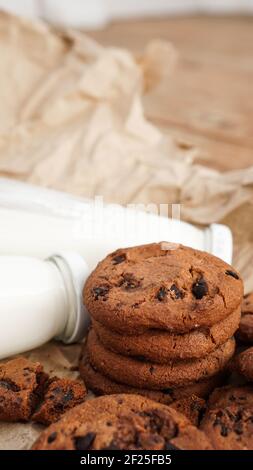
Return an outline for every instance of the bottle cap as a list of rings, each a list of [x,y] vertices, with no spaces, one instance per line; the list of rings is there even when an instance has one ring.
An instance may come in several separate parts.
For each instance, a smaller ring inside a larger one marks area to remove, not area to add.
[[[217,224],[213,223],[205,230],[205,250],[220,258],[231,265],[233,258],[233,238],[232,233],[229,227],[225,225],[221,224]]]
[[[64,343],[68,344],[76,342],[82,339],[87,331],[90,323],[90,320],[88,312],[83,303],[82,294],[83,288],[90,271],[87,264],[80,254],[70,251],[54,253],[48,260],[54,262],[57,266],[62,274],[69,300],[69,317],[64,332],[59,336],[56,339],[62,340]]]

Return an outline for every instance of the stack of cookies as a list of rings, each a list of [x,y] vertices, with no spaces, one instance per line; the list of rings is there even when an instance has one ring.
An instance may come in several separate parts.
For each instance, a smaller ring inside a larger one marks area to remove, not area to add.
[[[137,393],[168,404],[174,400],[193,394],[204,397],[219,384],[228,363],[234,353],[235,343],[233,336],[239,325],[243,292],[243,283],[238,273],[229,265],[212,255],[179,245],[164,243],[160,243],[118,250],[105,258],[91,274],[84,288],[84,302],[92,318],[92,325],[80,362],[80,372],[87,386],[97,394],[128,393]]]

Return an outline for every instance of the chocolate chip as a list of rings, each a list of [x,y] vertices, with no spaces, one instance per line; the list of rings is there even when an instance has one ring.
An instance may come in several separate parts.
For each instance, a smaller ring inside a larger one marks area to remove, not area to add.
[[[53,404],[54,410],[59,413],[63,413],[65,410],[65,404],[62,402],[57,402]]]
[[[242,410],[240,408],[239,410],[236,414],[234,418],[235,422],[240,422],[238,421],[242,420],[243,416]]]
[[[231,421],[235,421],[237,420],[236,415],[235,415],[228,410],[230,409],[226,409],[226,413]]]
[[[242,422],[238,422],[234,427],[234,432],[238,435],[244,434],[243,433],[243,427]]]
[[[164,412],[156,408],[141,412],[140,411],[139,415],[148,418],[149,423],[148,424],[152,432],[152,434],[156,433],[160,434],[166,432],[166,438],[169,440],[176,437],[178,434],[179,430],[177,425],[172,419],[168,418]]]
[[[63,390],[60,386],[58,386],[54,388],[52,392],[54,393],[52,394],[58,394],[56,395],[62,394]]]
[[[173,284],[170,289],[170,291],[174,293],[176,299],[182,299],[184,296],[184,292],[179,289],[175,284]]]
[[[149,369],[149,370],[152,375],[155,370],[155,367],[153,366],[152,365]]]
[[[133,308],[135,308],[136,309],[140,307],[140,303],[137,302],[133,304],[132,307]]]
[[[124,254],[119,255],[115,256],[112,260],[113,265],[116,265],[121,263],[125,261],[126,259],[126,255]]]
[[[157,291],[156,297],[159,301],[163,301],[165,298],[167,294],[167,289],[165,287],[161,287],[158,292]]]
[[[134,283],[135,282],[128,281],[127,282],[125,285],[125,289],[128,290],[134,289],[138,287],[139,286]]]
[[[92,291],[95,297],[95,300],[98,300],[100,297],[105,298],[107,295],[109,291],[109,286],[100,286],[92,289]]]
[[[221,436],[226,437],[228,436],[229,432],[230,432],[228,427],[226,425],[222,424],[221,425],[221,433],[220,431]]]
[[[122,274],[122,278],[120,281],[119,286],[125,288],[125,290],[131,290],[140,287],[141,283],[142,282],[134,277],[133,273],[124,273]]]
[[[236,399],[234,395],[233,394],[229,396],[229,401],[230,401],[234,402]]]
[[[133,435],[132,439],[134,446],[138,448],[142,448],[142,435],[137,431],[139,430],[134,429],[133,431]],[[148,436],[148,439],[147,437],[146,442],[150,439],[150,436]]]
[[[62,400],[65,404],[66,403],[74,399],[74,394],[72,390],[69,390],[63,395]]]
[[[10,380],[0,380],[0,387],[1,387],[14,392],[18,392],[20,391],[20,387],[18,387],[15,383]]]
[[[51,433],[48,437],[47,441],[49,444],[55,441],[57,436],[57,432],[52,432],[54,433]]]
[[[227,270],[226,269],[225,274],[232,277],[237,280],[238,280],[240,279],[237,273],[231,270]]]
[[[208,292],[208,287],[206,281],[202,278],[201,278],[193,284],[192,289],[192,293],[197,300],[201,300]]]
[[[74,437],[74,441],[75,449],[78,450],[88,450],[93,442],[96,436],[96,434],[92,432],[90,432],[83,436],[76,436]]]
[[[169,442],[166,442],[165,445],[164,450],[181,450],[176,446],[174,445]]]
[[[152,433],[160,433],[165,421],[164,415],[158,410],[154,409],[153,409],[142,412],[138,412],[139,416],[145,417],[146,422],[148,418],[148,425],[149,427],[152,431]]]
[[[223,416],[223,410],[222,412],[221,410],[217,412],[215,420],[213,424],[213,426],[216,426],[221,425],[221,419]]]

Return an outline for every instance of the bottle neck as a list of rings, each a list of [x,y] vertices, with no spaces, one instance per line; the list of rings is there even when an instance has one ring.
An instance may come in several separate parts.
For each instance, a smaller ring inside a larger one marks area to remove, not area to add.
[[[83,338],[84,334],[88,327],[89,323],[89,316],[83,304],[82,297],[82,290],[86,279],[89,273],[88,266],[79,254],[72,252],[64,252],[51,256],[47,261],[53,268],[57,270],[61,284],[62,300],[64,297],[64,307],[60,313],[61,317],[61,325],[54,338],[67,343],[75,342]]]
[[[49,258],[47,261],[51,265],[54,270],[57,270],[58,279],[61,284],[60,286],[61,304],[61,310],[59,313],[61,320],[59,323],[55,338],[60,340],[65,341],[71,336],[74,330],[76,321],[77,301],[75,294],[73,282],[72,278],[71,273],[66,263],[62,257],[56,255]]]

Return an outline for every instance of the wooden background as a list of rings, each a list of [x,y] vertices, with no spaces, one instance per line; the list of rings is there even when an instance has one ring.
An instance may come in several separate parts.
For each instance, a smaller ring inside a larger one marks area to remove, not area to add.
[[[246,167],[253,164],[253,17],[197,17],[183,18],[178,17],[169,19],[132,21],[111,24],[104,30],[91,32],[92,36],[103,44],[125,47],[137,53],[141,52],[149,41],[155,38],[161,38],[171,41],[179,52],[179,59],[177,67],[173,75],[168,77],[162,86],[158,86],[154,92],[144,98],[146,116],[164,131],[174,135],[180,141],[185,141],[190,145],[195,145],[199,148],[202,162],[211,167],[226,170]]]

